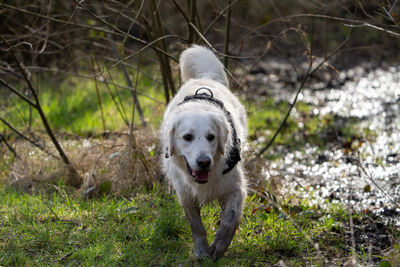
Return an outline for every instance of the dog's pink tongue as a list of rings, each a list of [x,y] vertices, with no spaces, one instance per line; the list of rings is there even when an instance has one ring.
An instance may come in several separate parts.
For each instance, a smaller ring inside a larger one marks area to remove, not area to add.
[[[208,180],[209,173],[208,172],[194,171],[193,172],[193,176],[195,176],[197,180],[198,181],[203,182],[207,182]]]

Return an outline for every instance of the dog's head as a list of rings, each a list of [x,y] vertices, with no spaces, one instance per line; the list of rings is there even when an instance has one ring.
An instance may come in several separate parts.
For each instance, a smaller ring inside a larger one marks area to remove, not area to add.
[[[208,177],[218,158],[222,158],[226,150],[226,144],[229,131],[229,125],[225,118],[218,113],[206,112],[185,112],[176,116],[170,127],[168,132],[169,138],[168,142],[169,152],[169,156],[174,156],[179,157],[184,164],[187,171],[197,183],[204,183],[208,182]]]

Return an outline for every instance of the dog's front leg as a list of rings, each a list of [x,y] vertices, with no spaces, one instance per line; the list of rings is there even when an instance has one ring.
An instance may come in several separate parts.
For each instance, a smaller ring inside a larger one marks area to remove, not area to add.
[[[209,246],[207,240],[206,231],[201,221],[200,208],[197,202],[193,200],[189,201],[186,201],[183,203],[183,207],[191,228],[193,241],[194,245],[194,258],[200,258],[209,257]]]
[[[211,258],[215,261],[222,257],[224,253],[230,244],[237,228],[238,228],[240,218],[242,211],[243,194],[238,190],[238,191],[228,195],[220,199],[221,210],[220,221],[221,219],[220,227],[217,231],[215,239],[210,246],[210,250]]]

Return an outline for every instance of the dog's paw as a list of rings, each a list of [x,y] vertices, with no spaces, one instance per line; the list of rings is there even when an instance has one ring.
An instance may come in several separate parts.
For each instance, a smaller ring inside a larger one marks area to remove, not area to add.
[[[226,242],[223,240],[215,240],[210,246],[209,252],[212,260],[215,261],[216,261],[221,258],[224,254],[228,247],[230,242]]]
[[[199,259],[210,258],[210,255],[208,251],[205,251],[202,249],[201,248],[199,249],[194,248],[194,257],[195,259]]]
[[[200,259],[209,258],[210,256],[208,244],[206,240],[204,239],[205,240],[199,239],[201,240],[196,240],[194,244],[194,250],[193,248],[194,258],[196,259]]]

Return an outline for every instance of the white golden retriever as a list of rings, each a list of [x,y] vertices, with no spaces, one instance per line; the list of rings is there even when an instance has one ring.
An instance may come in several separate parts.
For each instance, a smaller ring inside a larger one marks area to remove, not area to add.
[[[246,186],[245,179],[240,162],[240,150],[247,137],[247,120],[245,108],[229,90],[227,77],[222,64],[213,53],[207,48],[195,45],[185,50],[180,57],[180,68],[183,85],[177,94],[169,104],[165,112],[161,129],[161,137],[164,151],[163,162],[164,170],[175,190],[191,227],[194,246],[194,254],[195,258],[208,257],[216,260],[223,256],[231,241],[238,226],[242,210],[242,204],[246,194]],[[201,221],[200,210],[201,206],[214,200],[218,200],[221,206],[220,223],[215,239],[209,247],[207,240],[206,231]]]

